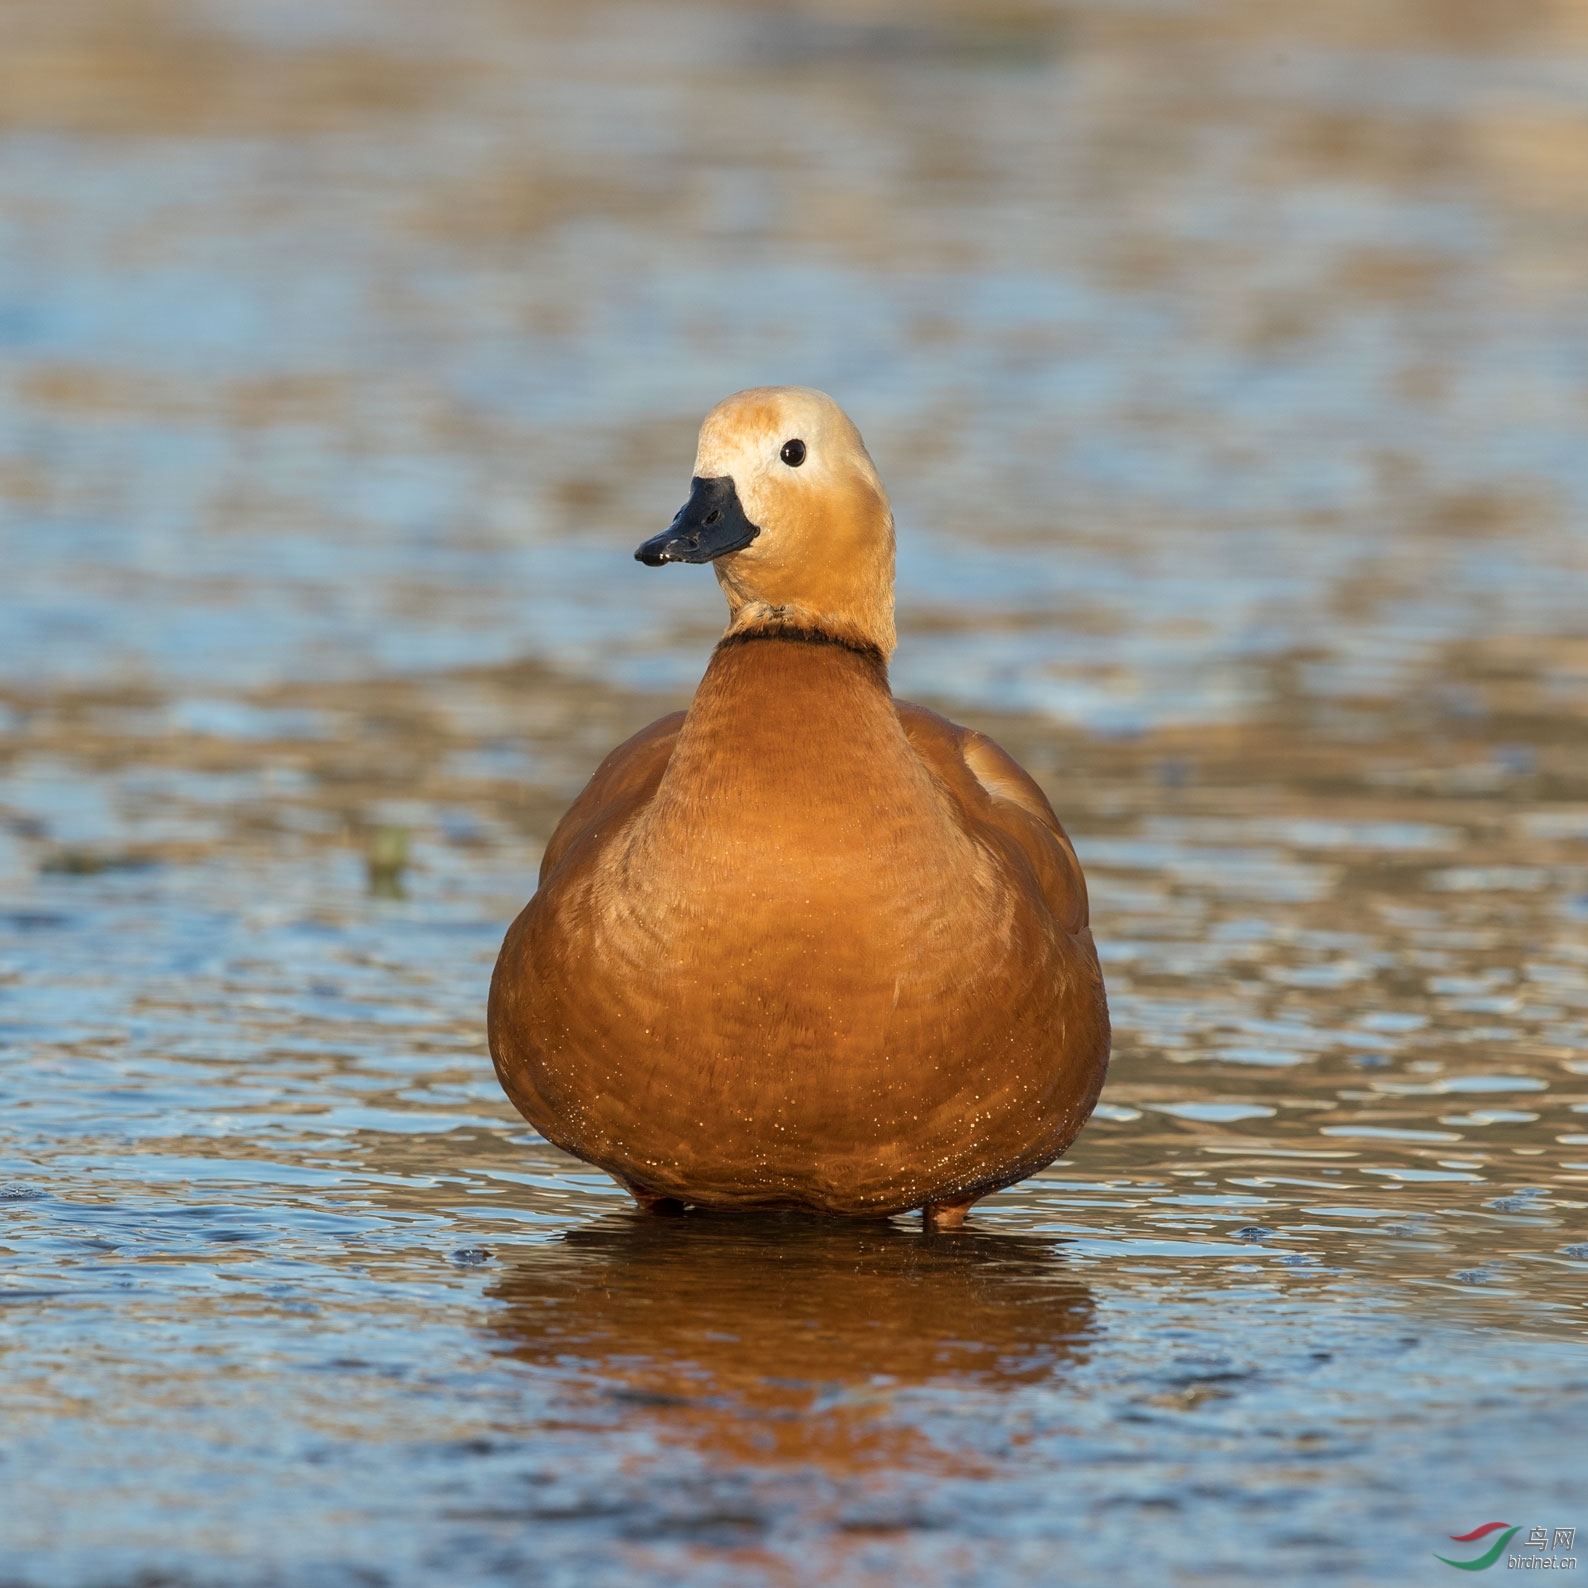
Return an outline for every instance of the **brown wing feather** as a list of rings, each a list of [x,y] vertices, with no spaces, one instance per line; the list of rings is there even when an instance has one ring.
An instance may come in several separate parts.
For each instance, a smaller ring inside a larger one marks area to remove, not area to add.
[[[969,825],[985,824],[1013,841],[1033,868],[1044,899],[1058,924],[1073,935],[1088,926],[1088,901],[1083,874],[1072,845],[1043,791],[1014,759],[986,735],[962,727],[924,707],[897,700],[898,715],[914,751],[958,798]]]
[[[620,821],[651,798],[665,771],[687,713],[678,711],[658,719],[615,748],[603,760],[555,830],[543,854],[539,876],[543,885],[562,861],[586,836],[596,836],[602,826]]]

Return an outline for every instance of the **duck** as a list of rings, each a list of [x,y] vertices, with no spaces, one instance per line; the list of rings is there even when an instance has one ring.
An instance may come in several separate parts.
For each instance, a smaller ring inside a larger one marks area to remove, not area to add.
[[[1106,992],[1090,928],[1086,883],[1073,846],[1038,783],[989,737],[893,695],[895,528],[889,499],[856,425],[829,395],[802,387],[760,387],[730,395],[703,420],[688,499],[669,527],[634,552],[646,566],[710,563],[726,600],[729,620],[687,709],[661,717],[606,755],[543,850],[536,893],[507,931],[491,980],[486,1024],[494,1067],[509,1100],[546,1140],[611,1175],[645,1213],[749,1209],[877,1219],[919,1210],[929,1231],[957,1229],[973,1204],[1055,1162],[1076,1138],[1102,1091],[1111,1044]]]

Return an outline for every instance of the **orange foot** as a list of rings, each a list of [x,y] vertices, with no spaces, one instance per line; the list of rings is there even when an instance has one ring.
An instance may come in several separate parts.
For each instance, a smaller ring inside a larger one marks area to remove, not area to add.
[[[927,1204],[922,1210],[924,1228],[928,1231],[942,1231],[960,1229],[964,1224],[967,1213],[976,1199],[971,1198],[958,1202]]]

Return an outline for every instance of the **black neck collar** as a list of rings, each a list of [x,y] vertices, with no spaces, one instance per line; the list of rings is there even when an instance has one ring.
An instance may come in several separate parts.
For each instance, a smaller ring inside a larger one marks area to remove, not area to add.
[[[715,648],[720,651],[757,641],[780,641],[797,644],[835,647],[861,657],[886,674],[886,660],[880,648],[868,642],[855,640],[819,627],[772,624],[745,628],[725,635]]]

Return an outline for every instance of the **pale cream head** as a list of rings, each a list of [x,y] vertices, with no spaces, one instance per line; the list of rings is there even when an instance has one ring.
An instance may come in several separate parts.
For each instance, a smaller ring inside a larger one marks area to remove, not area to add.
[[[801,387],[768,387],[741,391],[721,402],[703,421],[694,473],[700,479],[731,477],[746,516],[761,531],[749,545],[713,563],[730,607],[729,633],[766,623],[823,628],[891,654],[896,644],[893,610],[895,536],[890,504],[857,428],[837,404],[824,393]],[[803,456],[796,465],[784,459],[790,442],[803,443]]]

